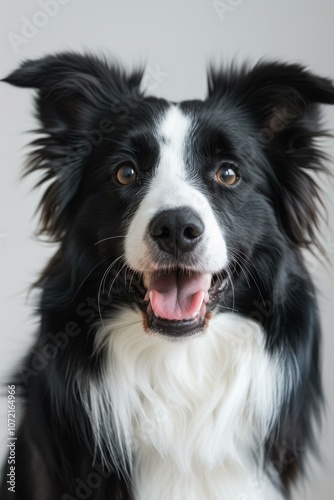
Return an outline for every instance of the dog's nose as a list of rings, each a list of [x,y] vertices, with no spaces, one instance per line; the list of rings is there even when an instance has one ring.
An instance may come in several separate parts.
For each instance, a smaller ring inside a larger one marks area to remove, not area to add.
[[[152,219],[149,226],[149,232],[151,236],[157,243],[160,249],[169,253],[175,255],[193,250],[200,240],[205,228],[203,223],[198,215],[188,208],[180,208],[174,209],[164,210]]]

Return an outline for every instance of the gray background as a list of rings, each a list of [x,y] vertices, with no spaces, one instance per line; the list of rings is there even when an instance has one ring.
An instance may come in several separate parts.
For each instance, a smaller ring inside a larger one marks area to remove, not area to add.
[[[209,62],[255,61],[264,56],[302,62],[320,74],[334,78],[333,40],[334,2],[330,0],[308,1],[229,0],[218,2],[211,0],[156,1],[76,0],[59,0],[58,11],[46,16],[40,16],[42,0],[1,0],[0,13],[1,24],[0,43],[1,77],[15,68],[21,60],[66,49],[97,50],[116,57],[130,68],[139,63],[147,63],[145,82],[152,94],[174,100],[205,97],[206,88],[206,67]],[[12,88],[1,83],[0,92],[1,107],[0,124],[1,159],[0,212],[0,266],[1,270],[0,291],[1,332],[0,343],[0,376],[3,381],[9,369],[15,365],[32,341],[36,320],[32,315],[35,294],[27,295],[28,288],[54,249],[49,245],[38,241],[32,236],[36,225],[34,213],[40,193],[31,191],[32,179],[20,181],[19,177],[26,150],[25,146],[32,136],[26,132],[37,127],[32,114],[32,91]],[[320,291],[320,306],[324,330],[323,355],[323,370],[328,407],[325,425],[319,441],[323,462],[311,461],[305,488],[296,492],[295,499],[331,500],[334,496],[334,433],[333,414],[334,406],[333,319],[333,269],[323,267],[315,259],[308,257],[308,264]],[[331,257],[334,253],[332,187],[326,179],[323,183],[329,211],[329,226],[323,230],[324,240]],[[4,397],[0,402],[0,455],[4,455],[6,440],[6,406]],[[324,116],[326,127],[333,129],[334,109],[325,109]],[[323,143],[325,150],[334,156],[334,139]],[[29,21],[40,26],[26,31]],[[13,40],[16,35],[25,36],[14,44]]]

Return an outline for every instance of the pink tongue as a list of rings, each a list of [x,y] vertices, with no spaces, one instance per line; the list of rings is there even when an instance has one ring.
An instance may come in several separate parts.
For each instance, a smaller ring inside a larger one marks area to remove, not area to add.
[[[156,316],[169,320],[183,320],[192,318],[196,316],[200,310],[203,303],[208,298],[207,287],[208,288],[206,274],[196,273],[192,275],[181,275],[175,271],[165,275],[156,273],[152,275],[146,298],[150,300],[152,308]]]

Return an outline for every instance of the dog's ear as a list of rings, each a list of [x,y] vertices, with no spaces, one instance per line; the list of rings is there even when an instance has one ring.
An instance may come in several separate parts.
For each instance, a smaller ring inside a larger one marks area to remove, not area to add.
[[[80,184],[85,160],[92,150],[92,141],[88,140],[101,122],[106,130],[108,120],[110,130],[114,110],[119,114],[130,101],[140,96],[139,87],[142,76],[141,70],[128,75],[118,65],[110,65],[104,60],[93,56],[70,53],[64,53],[53,56],[49,56],[36,60],[28,60],[2,81],[18,86],[37,89],[36,103],[37,115],[42,127],[37,131],[42,135],[32,143],[34,150],[31,154],[26,173],[40,170],[44,173],[38,185],[51,181],[45,192],[40,204],[41,216],[40,233],[46,234],[54,240],[58,240],[62,237],[71,217],[71,205]],[[97,116],[99,120],[96,125]]]
[[[334,104],[334,85],[329,79],[317,76],[298,64],[283,64],[275,62],[261,62],[251,69],[245,66],[239,70],[232,68],[227,74],[213,70],[209,74],[209,99],[218,101],[228,96],[251,117],[254,125],[254,136],[249,145],[250,156],[254,155],[252,148],[254,138],[264,150],[271,165],[274,175],[272,181],[277,212],[280,217],[280,224],[292,243],[300,247],[309,247],[313,244],[319,245],[317,234],[319,222],[319,204],[321,197],[316,178],[317,174],[326,170],[325,164],[326,156],[317,148],[317,139],[329,134],[322,130],[318,104]]]

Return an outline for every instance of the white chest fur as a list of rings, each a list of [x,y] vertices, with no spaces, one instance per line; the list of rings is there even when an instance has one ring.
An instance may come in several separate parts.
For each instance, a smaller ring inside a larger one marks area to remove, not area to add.
[[[98,342],[107,348],[108,363],[104,382],[99,387],[91,385],[87,406],[96,433],[97,447],[103,441],[109,448],[116,439],[123,455],[117,460],[132,456],[135,500],[269,500],[281,498],[261,470],[261,442],[275,419],[281,400],[280,388],[282,375],[279,360],[268,355],[264,348],[263,332],[256,323],[231,313],[218,314],[211,320],[209,330],[202,336],[173,342],[158,336],[148,336],[142,329],[140,318],[135,312],[120,311],[117,320],[113,320],[98,332]],[[111,420],[115,424],[112,431]]]

